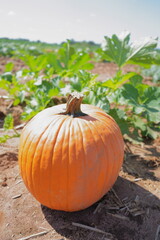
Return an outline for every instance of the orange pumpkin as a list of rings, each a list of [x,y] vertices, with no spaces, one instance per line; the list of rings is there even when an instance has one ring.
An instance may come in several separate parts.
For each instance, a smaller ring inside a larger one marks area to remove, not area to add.
[[[123,161],[124,151],[124,145],[122,136],[118,126],[111,116],[107,115],[104,111],[97,107],[86,104],[81,104],[82,100],[82,94],[74,93],[69,96],[67,104],[58,105],[44,110],[36,115],[23,129],[20,140],[19,153],[19,163],[22,177],[27,188],[40,203],[50,208],[59,210],[70,211],[76,211],[84,209],[88,207],[100,199],[112,186],[116,180]]]

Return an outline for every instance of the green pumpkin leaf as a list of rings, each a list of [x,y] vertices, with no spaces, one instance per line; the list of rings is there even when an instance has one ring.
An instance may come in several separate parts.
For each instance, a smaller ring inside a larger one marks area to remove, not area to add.
[[[12,115],[10,114],[9,114],[5,117],[3,126],[4,130],[6,130],[13,129],[14,125],[14,120]]]
[[[157,39],[146,39],[142,42],[138,42],[130,43],[130,33],[122,33],[122,34],[118,36],[114,34],[111,38],[106,36],[105,39],[106,40],[104,48],[104,53],[103,57],[107,60],[114,62],[120,67],[128,63],[132,63],[141,65],[146,66],[153,64],[156,59],[156,53],[155,49],[157,45],[158,41]]]

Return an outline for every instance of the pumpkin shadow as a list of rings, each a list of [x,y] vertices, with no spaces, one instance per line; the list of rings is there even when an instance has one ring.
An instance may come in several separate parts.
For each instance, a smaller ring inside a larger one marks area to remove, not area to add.
[[[86,225],[91,227],[100,229],[113,235],[114,236],[108,239],[121,240],[143,240],[141,239],[149,240],[154,239],[156,234],[157,228],[160,222],[159,209],[160,211],[160,201],[157,197],[135,183],[127,180],[119,176],[112,190],[107,193],[100,201],[94,204],[90,207],[82,211],[74,212],[66,212],[53,210],[41,205],[41,208],[45,218],[48,222],[58,234],[60,234],[62,239],[64,237],[70,240],[93,240],[106,239],[104,234],[96,232],[82,228],[74,226],[73,223],[78,223]]]

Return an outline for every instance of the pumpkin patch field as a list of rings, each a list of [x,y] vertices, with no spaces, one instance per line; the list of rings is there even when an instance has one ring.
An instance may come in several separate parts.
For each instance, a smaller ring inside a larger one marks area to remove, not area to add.
[[[157,39],[146,39],[141,42],[132,42],[130,33],[128,33],[120,36],[105,37],[102,45],[91,42],[77,42],[73,40],[68,40],[61,44],[50,44],[25,40],[0,39],[0,240],[25,240],[29,239],[48,240],[160,240],[160,234],[160,74],[160,52]]]

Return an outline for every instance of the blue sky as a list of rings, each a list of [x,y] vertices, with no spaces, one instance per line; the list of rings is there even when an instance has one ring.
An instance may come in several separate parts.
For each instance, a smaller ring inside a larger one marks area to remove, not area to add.
[[[104,36],[110,36],[115,33],[119,34],[124,31],[130,31],[133,40],[138,40],[147,37],[160,37],[160,0],[44,0],[6,0],[1,2],[0,7],[0,37],[19,38],[26,38],[32,40],[39,40],[47,42],[61,42],[67,39],[74,39],[79,41],[84,40],[92,40],[101,44]]]

